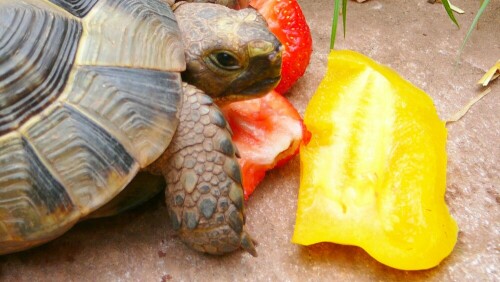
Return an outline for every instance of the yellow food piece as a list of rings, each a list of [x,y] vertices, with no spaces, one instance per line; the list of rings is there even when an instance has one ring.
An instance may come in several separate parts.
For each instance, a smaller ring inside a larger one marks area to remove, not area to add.
[[[380,262],[395,268],[407,270],[427,269],[437,265],[450,254],[457,240],[458,227],[448,210],[444,198],[446,186],[446,130],[444,122],[440,120],[430,97],[393,71],[360,54],[350,51],[330,51],[327,73],[306,109],[304,121],[313,138],[308,144],[302,145],[300,153],[301,171],[300,187],[296,223],[292,241],[297,244],[308,245],[320,242],[329,242],[359,246]]]

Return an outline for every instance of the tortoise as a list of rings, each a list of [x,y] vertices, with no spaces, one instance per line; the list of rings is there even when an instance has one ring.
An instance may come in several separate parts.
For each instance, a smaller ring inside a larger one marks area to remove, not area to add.
[[[175,3],[158,0],[0,0],[0,254],[12,253],[42,244],[61,235],[79,221],[90,216],[112,200],[118,201],[106,213],[120,205],[133,206],[154,194],[145,182],[134,177],[146,172],[164,177],[167,187],[165,191],[168,213],[172,227],[189,247],[211,254],[223,254],[241,248],[256,256],[254,241],[246,230],[240,167],[237,162],[238,152],[231,139],[232,132],[215,102],[220,101],[224,103],[261,96],[278,84],[281,73],[281,44],[268,29],[264,19],[253,9],[234,10],[211,3]],[[138,199],[124,205],[122,194],[128,191]],[[234,1],[219,1],[233,6]]]

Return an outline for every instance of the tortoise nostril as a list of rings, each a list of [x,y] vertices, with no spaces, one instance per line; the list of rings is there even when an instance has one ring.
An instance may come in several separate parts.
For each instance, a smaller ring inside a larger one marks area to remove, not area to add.
[[[268,55],[268,57],[269,61],[273,64],[276,64],[281,63],[282,53],[283,48],[282,45],[279,45],[273,52]]]

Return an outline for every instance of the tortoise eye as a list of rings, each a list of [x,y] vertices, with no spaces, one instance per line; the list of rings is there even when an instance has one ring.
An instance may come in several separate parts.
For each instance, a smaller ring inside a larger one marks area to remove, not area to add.
[[[237,70],[241,68],[241,66],[239,60],[232,54],[228,52],[222,51],[221,52],[217,52],[210,55],[210,60],[217,66],[224,69],[229,70]]]

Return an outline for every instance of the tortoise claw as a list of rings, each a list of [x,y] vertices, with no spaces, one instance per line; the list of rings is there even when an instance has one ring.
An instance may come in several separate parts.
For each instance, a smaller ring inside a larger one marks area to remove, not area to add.
[[[245,231],[243,231],[241,239],[241,247],[246,251],[252,255],[253,257],[257,257],[258,256],[255,246],[256,248],[257,242]]]

